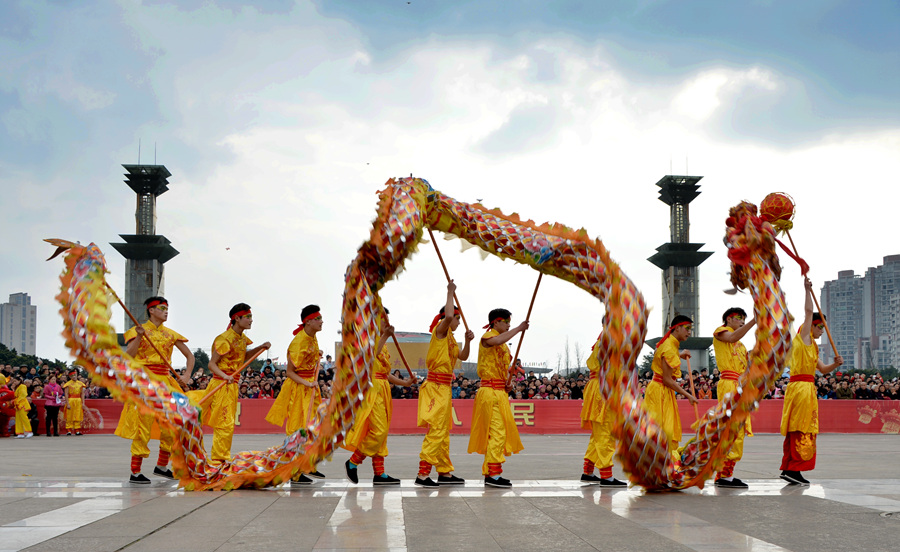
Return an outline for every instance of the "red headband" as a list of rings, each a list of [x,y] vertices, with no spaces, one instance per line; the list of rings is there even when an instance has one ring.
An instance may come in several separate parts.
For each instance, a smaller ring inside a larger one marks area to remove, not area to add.
[[[483,329],[487,329],[492,327],[492,325],[498,321],[506,319],[506,317],[497,317],[490,321],[487,325],[483,327]]]
[[[230,321],[228,326],[229,328],[233,325],[233,321],[237,319],[246,315],[251,314],[250,308],[245,310],[242,310],[237,312],[233,315],[231,316]]]
[[[157,306],[158,305],[163,304],[168,305],[167,301],[163,300],[154,300],[147,304],[147,308],[153,308]]]
[[[676,324],[672,325],[660,340],[657,344],[657,348],[669,337],[673,330],[680,326],[687,325],[692,325],[693,321],[689,320],[687,321],[683,321]]]
[[[301,324],[299,324],[297,328],[293,331],[293,335],[297,335],[304,327],[307,322],[315,318],[320,315],[320,311],[315,311],[302,319]]]
[[[440,313],[434,317],[429,328],[429,333],[433,332],[434,329],[439,322],[445,317],[445,313]],[[454,316],[461,313],[458,308],[454,308]]]

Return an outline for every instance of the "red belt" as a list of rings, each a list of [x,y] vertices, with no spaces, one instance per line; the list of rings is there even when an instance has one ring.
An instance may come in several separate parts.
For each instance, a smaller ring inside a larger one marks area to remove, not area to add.
[[[373,374],[375,380],[387,380],[388,378],[388,373],[383,373],[377,372]]]
[[[442,385],[451,385],[453,378],[453,373],[436,373],[428,370],[427,377],[427,381],[437,384]]]
[[[732,371],[721,371],[720,374],[720,379],[728,380],[733,381],[737,381],[739,378],[739,373]]]
[[[815,379],[813,375],[803,374],[798,375],[794,375],[790,376],[789,383],[798,382],[805,382],[814,383]]]
[[[655,382],[662,384],[663,382],[662,376],[658,374],[654,374],[652,381]]]
[[[157,364],[147,364],[143,367],[155,374],[163,376],[168,375],[169,369],[167,365]]]
[[[314,369],[310,369],[308,370],[297,370],[296,373],[299,377],[307,379],[312,379],[315,375],[315,371]]]
[[[505,391],[506,387],[506,380],[502,379],[482,379],[481,382],[481,387],[488,387],[497,390]]]

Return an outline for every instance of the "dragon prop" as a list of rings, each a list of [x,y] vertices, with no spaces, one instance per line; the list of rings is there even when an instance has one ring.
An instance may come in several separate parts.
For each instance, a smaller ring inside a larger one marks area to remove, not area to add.
[[[378,324],[384,315],[378,291],[402,270],[405,261],[416,249],[425,227],[452,234],[489,253],[527,265],[540,272],[572,282],[606,304],[602,349],[601,393],[606,401],[618,407],[615,434],[619,442],[618,455],[632,482],[650,489],[667,490],[700,485],[720,467],[739,427],[773,384],[789,348],[788,315],[778,281],[778,264],[774,252],[772,227],[757,216],[755,206],[745,203],[733,208],[727,222],[727,241],[736,286],[751,289],[758,325],[750,366],[738,382],[737,393],[701,418],[696,435],[678,452],[668,450],[668,440],[642,405],[634,383],[636,362],[646,335],[647,308],[643,297],[598,240],[559,224],[539,224],[475,204],[461,203],[434,190],[425,180],[410,177],[390,180],[380,192],[376,218],[371,233],[346,271],[342,313],[342,346],[337,359],[332,396],[317,409],[308,427],[286,437],[282,444],[263,451],[238,452],[229,463],[210,464],[203,446],[199,407],[186,396],[151,378],[120,347],[110,321],[112,299],[105,282],[105,258],[94,244],[83,246],[60,240],[46,240],[67,252],[59,297],[67,346],[96,383],[107,388],[117,400],[134,403],[141,413],[154,415],[159,423],[178,432],[172,458],[174,471],[184,489],[199,490],[280,485],[298,471],[313,471],[317,463],[329,458],[351,427],[370,384]]]

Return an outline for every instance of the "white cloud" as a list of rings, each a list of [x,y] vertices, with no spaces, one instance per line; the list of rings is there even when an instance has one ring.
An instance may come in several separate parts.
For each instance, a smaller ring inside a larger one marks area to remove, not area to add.
[[[745,89],[758,89],[770,93],[778,91],[779,86],[778,81],[770,70],[760,67],[752,67],[742,70],[723,68],[707,69],[687,81],[673,100],[673,106],[678,112],[698,121],[704,121],[711,117],[724,103],[732,104]]]

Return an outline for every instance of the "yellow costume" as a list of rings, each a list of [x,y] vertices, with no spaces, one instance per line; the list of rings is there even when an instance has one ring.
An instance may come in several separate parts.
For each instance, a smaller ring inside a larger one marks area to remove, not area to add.
[[[24,384],[20,384],[15,391],[15,431],[17,435],[32,434],[32,429],[31,424],[27,414],[31,407],[27,399],[27,388]]]
[[[584,390],[581,414],[582,428],[591,431],[590,438],[585,456],[584,474],[592,474],[594,466],[598,466],[600,470],[600,477],[607,479],[612,477],[613,456],[615,449],[615,440],[612,435],[612,430],[615,419],[615,415],[602,399],[598,377],[600,366],[599,356],[600,350],[600,344],[599,339],[587,360],[587,366],[590,371],[590,378]]]
[[[748,361],[746,347],[739,341],[731,343],[716,338],[713,342],[716,363],[720,373],[720,379],[717,385],[717,398],[720,403],[724,401],[725,395],[729,393],[733,396],[737,386],[737,379],[746,370]],[[734,443],[727,456],[726,460],[731,462],[731,467],[742,458],[745,435],[752,436],[752,429],[749,416],[736,437]],[[728,326],[721,326],[714,331],[714,337],[723,332],[735,331]],[[729,473],[723,477],[730,477]],[[726,461],[726,469],[728,465]]]
[[[798,334],[792,342],[791,375],[790,381],[786,388],[780,432],[785,436],[784,445],[784,453],[781,470],[807,471],[815,468],[816,444],[816,436],[819,432],[818,417],[818,406],[815,382],[815,374],[818,364],[818,345],[812,340],[808,346]]]
[[[73,379],[66,382],[62,387],[67,390],[66,426],[67,431],[71,431],[80,432],[83,420],[83,411],[82,390],[86,385],[76,379]]]
[[[675,337],[670,335],[666,340],[658,344],[653,359],[651,368],[654,373],[653,379],[647,386],[645,391],[644,406],[669,439],[669,449],[674,455],[682,435],[681,422],[677,404],[675,391],[662,384],[663,360],[672,368],[672,377],[676,379],[681,377],[681,360],[679,356],[679,342]]]
[[[230,451],[233,437],[239,388],[238,381],[223,385],[205,404],[202,419],[203,423],[214,428],[214,435],[210,458],[214,462],[226,462],[231,460]],[[247,348],[252,342],[246,335],[237,333],[231,327],[214,340],[213,349],[220,356],[217,367],[228,376],[235,376],[244,362]],[[208,385],[206,394],[210,393],[225,380],[213,376]]]
[[[439,474],[446,474],[455,470],[449,456],[450,430],[452,422],[452,386],[453,370],[459,357],[459,346],[449,329],[445,339],[436,338],[436,328],[432,333],[426,357],[426,365],[428,369],[428,376],[420,387],[417,408],[417,425],[427,429],[420,453],[420,477],[427,477],[430,473],[432,465],[436,468]]]
[[[265,418],[269,423],[281,427],[287,421],[285,428],[286,434],[291,434],[300,429],[308,426],[310,413],[315,411],[321,402],[321,396],[318,386],[309,387],[296,382],[292,379],[285,377],[282,387],[276,399]],[[293,339],[288,348],[288,357],[293,364],[299,377],[308,382],[315,383],[316,373],[319,362],[319,347],[315,336],[310,336],[305,330],[300,330]],[[310,409],[310,402],[314,403]]]
[[[518,453],[524,449],[513,417],[505,384],[512,358],[506,343],[492,347],[485,347],[484,341],[498,335],[498,331],[492,329],[483,335],[480,342],[477,369],[481,384],[475,398],[468,453],[476,452],[485,455],[482,472],[487,476],[497,476],[503,471],[501,466],[507,455]]]
[[[149,320],[141,325],[145,332],[144,336],[140,341],[134,360],[142,366],[149,377],[165,383],[171,391],[184,392],[177,380],[172,376],[169,367],[173,350],[177,342],[188,342],[187,338],[162,325],[156,326]],[[134,458],[147,458],[151,452],[148,446],[152,428],[156,418],[151,414],[140,415],[134,403],[130,402],[124,405],[114,435],[133,440],[130,451],[133,458],[132,473],[140,473],[140,462]],[[165,466],[168,462],[168,455],[172,450],[175,437],[174,431],[160,426],[160,456],[158,465]],[[124,335],[125,342],[129,343],[138,337],[136,327],[131,327]],[[150,344],[150,341],[165,356],[161,357]]]
[[[385,347],[381,352],[374,363],[372,377],[372,386],[366,395],[362,405],[356,416],[354,424],[341,446],[349,451],[357,453],[351,460],[354,464],[359,464],[353,460],[363,461],[361,457],[384,457],[388,455],[388,449],[386,444],[392,413],[391,389],[387,378],[391,367],[391,361],[389,353]]]

